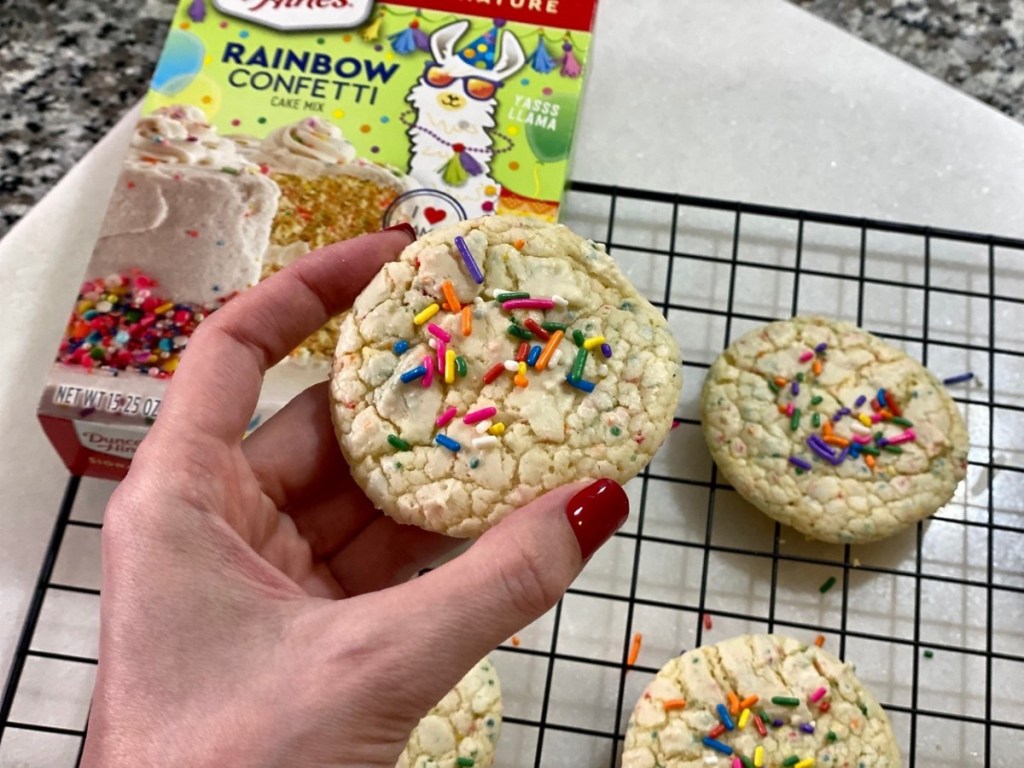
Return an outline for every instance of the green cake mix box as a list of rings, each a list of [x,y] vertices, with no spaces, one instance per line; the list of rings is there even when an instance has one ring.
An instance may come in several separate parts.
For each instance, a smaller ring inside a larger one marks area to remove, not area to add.
[[[315,248],[400,222],[410,222],[418,231],[495,212],[556,220],[565,181],[581,91],[588,67],[595,0],[222,0],[180,0],[126,158],[39,406],[44,429],[73,473],[115,478],[122,477],[145,430],[158,416],[161,398],[193,331],[203,319],[237,294]],[[334,321],[306,340],[289,358],[268,373],[253,428],[306,386],[327,376],[337,328]]]

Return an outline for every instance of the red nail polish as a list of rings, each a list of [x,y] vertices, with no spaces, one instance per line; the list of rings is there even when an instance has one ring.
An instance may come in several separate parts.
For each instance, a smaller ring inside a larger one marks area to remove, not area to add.
[[[417,233],[411,224],[404,222],[402,222],[385,228],[382,231],[386,232],[391,231],[400,231],[408,235],[412,241],[417,239]]]
[[[600,546],[610,538],[623,524],[628,517],[629,507],[628,497],[620,485],[609,479],[601,479],[581,490],[570,500],[566,508],[566,515],[578,542],[583,560],[588,560]]]

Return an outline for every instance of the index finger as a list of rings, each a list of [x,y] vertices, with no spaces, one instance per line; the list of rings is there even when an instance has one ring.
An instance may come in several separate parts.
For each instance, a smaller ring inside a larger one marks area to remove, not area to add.
[[[170,425],[186,424],[224,442],[240,441],[257,404],[263,374],[330,318],[350,306],[357,295],[386,263],[393,260],[413,238],[412,230],[399,227],[324,247],[308,254],[232,300],[203,321],[191,339],[172,380],[153,431],[162,432]]]

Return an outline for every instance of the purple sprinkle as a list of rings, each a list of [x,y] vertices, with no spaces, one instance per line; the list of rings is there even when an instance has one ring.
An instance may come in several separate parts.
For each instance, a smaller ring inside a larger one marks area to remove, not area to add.
[[[812,467],[811,463],[799,457],[795,456],[790,456],[788,460],[793,465],[802,470],[807,471],[811,471]]]
[[[779,728],[783,726],[784,725],[784,721],[780,719],[774,719],[772,724],[774,728]]]
[[[974,376],[973,372],[968,372],[944,379],[942,383],[946,386],[962,383],[972,380]]]
[[[454,237],[454,243],[474,281],[478,284],[484,283],[484,276],[479,267],[473,255],[465,241],[461,236]]]
[[[846,459],[850,452],[850,448],[848,446],[843,448],[841,452],[832,460],[833,465],[838,466]]]
[[[832,420],[833,422],[837,422],[841,420],[845,416],[850,414],[851,410],[847,407],[843,407],[833,415]]]
[[[818,354],[824,353],[827,348],[827,343],[823,342],[816,345],[816,346],[814,351]]]
[[[802,723],[798,726],[803,733],[812,734],[816,731],[813,725],[809,723]]]
[[[808,446],[815,454],[831,463],[835,463],[835,456],[831,450],[821,441],[816,434],[810,436],[806,441]]]
[[[603,343],[600,348],[603,355],[606,359],[610,359],[612,356],[612,349],[609,343]]]
[[[792,383],[791,389],[793,396],[799,395],[800,387],[798,381],[794,380]]]
[[[856,400],[854,405],[859,408],[865,403],[867,399],[865,395],[860,395]]]
[[[886,438],[882,437],[882,438],[876,440],[876,444],[880,447],[883,447],[889,444],[889,440]]]

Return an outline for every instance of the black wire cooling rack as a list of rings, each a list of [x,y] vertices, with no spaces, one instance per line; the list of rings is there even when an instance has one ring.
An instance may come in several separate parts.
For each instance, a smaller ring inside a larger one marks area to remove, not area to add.
[[[505,718],[498,766],[616,766],[632,704],[660,665],[682,650],[747,632],[778,632],[818,642],[856,665],[858,675],[890,714],[907,766],[1017,766],[1024,720],[1024,440],[1024,241],[973,233],[575,182],[568,193],[563,221],[580,233],[605,243],[635,284],[664,312],[684,351],[685,383],[675,428],[658,456],[628,488],[633,508],[629,523],[597,554],[557,608],[494,651],[504,690]],[[951,502],[928,521],[875,545],[843,546],[814,543],[756,513],[719,479],[700,436],[697,403],[704,372],[717,353],[733,338],[764,322],[810,311],[850,320],[903,348],[943,378],[971,371],[972,380],[949,386],[967,421],[971,442],[968,476]],[[71,766],[79,763],[95,666],[99,581],[99,537],[103,504],[114,484],[71,477],[29,607],[0,707],[0,766]]]

